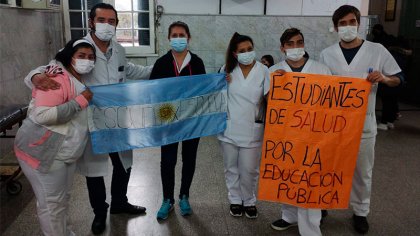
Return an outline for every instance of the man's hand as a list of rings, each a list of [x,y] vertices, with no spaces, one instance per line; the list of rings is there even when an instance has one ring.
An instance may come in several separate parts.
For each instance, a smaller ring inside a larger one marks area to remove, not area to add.
[[[372,71],[374,72],[369,73],[367,77],[367,80],[372,83],[382,83],[390,87],[398,86],[399,85],[401,81],[400,80],[397,76],[386,76],[381,73],[382,72],[376,71]]]
[[[36,88],[40,90],[46,91],[51,89],[52,90],[58,89],[60,88],[60,84],[54,80],[50,79],[50,77],[54,77],[58,75],[59,74],[64,75],[63,70],[60,66],[56,65],[48,65],[46,68],[45,73],[39,74],[34,75],[32,78],[32,82],[35,87]]]
[[[286,72],[286,71],[282,69],[278,69],[273,72],[280,75],[284,75]]]
[[[85,97],[87,101],[89,101],[93,98],[93,94],[88,87],[87,89],[86,87],[86,91],[85,89],[81,94]]]
[[[369,73],[367,77],[368,82],[377,83],[375,82],[380,83],[386,80],[385,76],[380,72],[378,71],[374,71],[370,73]]]
[[[43,91],[54,90],[59,89],[61,85],[57,82],[49,78],[50,76],[46,75],[48,74],[43,73],[41,74],[37,74],[32,77],[32,82],[36,89],[42,90]],[[51,77],[53,77],[56,75],[52,75]]]

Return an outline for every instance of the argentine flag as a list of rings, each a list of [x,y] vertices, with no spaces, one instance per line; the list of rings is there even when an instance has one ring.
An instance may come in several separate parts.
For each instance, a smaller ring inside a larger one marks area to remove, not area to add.
[[[207,74],[169,78],[163,79],[89,87],[94,95],[88,110],[88,123],[93,149],[96,154],[115,152],[139,148],[159,146],[199,137],[217,134],[225,130],[227,114],[227,86],[225,74]]]

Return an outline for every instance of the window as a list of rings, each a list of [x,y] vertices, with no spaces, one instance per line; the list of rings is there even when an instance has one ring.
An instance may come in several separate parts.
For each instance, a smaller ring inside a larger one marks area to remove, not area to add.
[[[155,53],[155,41],[153,0],[66,0],[63,6],[64,12],[64,22],[66,30],[65,38],[67,42],[71,38],[77,38],[82,37],[89,32],[89,27],[88,22],[90,9],[96,4],[102,2],[111,3],[116,9],[118,13],[119,22],[117,26],[116,35],[116,39],[120,44],[126,48],[127,55],[133,56],[138,55],[151,54]]]

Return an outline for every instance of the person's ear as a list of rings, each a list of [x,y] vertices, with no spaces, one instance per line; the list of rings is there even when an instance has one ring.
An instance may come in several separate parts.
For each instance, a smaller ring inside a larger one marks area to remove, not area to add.
[[[285,54],[285,50],[283,46],[280,46],[280,51]]]
[[[88,24],[90,29],[94,29],[94,24],[90,18],[89,17]]]

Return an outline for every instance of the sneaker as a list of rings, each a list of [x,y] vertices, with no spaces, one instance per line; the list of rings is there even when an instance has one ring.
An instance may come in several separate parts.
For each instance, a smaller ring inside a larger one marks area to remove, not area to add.
[[[387,124],[380,123],[377,125],[377,129],[379,130],[383,130],[384,131],[388,130],[388,128]]]
[[[173,209],[173,205],[170,200],[171,199],[167,199],[163,201],[161,207],[158,212],[157,215],[157,219],[160,220],[164,220],[168,218],[169,214]]]
[[[258,217],[258,212],[256,207],[254,206],[245,206],[244,208],[245,214],[247,218],[254,219]]]
[[[363,216],[359,216],[353,215],[353,226],[356,231],[361,234],[363,234],[367,233],[369,229],[369,225],[367,221],[367,218]]]
[[[388,129],[394,129],[395,128],[394,123],[388,122],[387,125]]]
[[[297,226],[297,223],[289,223],[282,219],[280,219],[276,221],[272,223],[271,222],[271,227],[275,230],[282,231],[290,228],[291,227]]]
[[[184,194],[180,200],[179,205],[181,211],[181,215],[184,216],[190,215],[192,214],[192,210],[190,205],[189,202],[188,197],[185,195]]]
[[[235,217],[241,217],[242,215],[243,210],[243,206],[238,204],[231,204],[230,207],[230,214]]]

